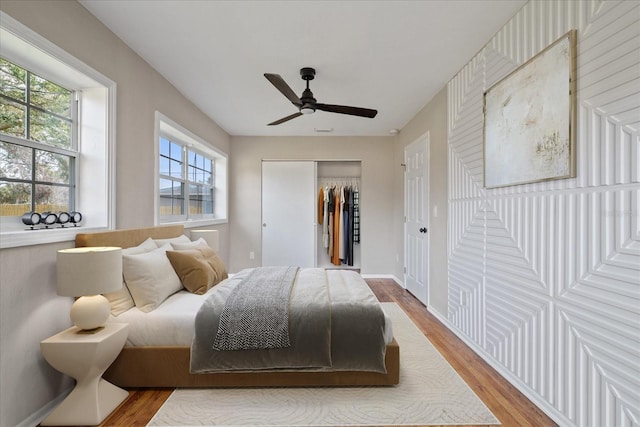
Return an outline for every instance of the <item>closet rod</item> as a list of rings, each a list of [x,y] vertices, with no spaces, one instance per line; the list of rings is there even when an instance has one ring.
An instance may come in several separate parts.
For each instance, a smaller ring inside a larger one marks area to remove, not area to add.
[[[319,177],[318,179],[321,181],[360,181],[360,177]]]

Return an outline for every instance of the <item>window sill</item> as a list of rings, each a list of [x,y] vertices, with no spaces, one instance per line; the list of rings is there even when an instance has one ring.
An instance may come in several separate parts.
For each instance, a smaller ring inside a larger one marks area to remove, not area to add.
[[[0,233],[0,249],[28,246],[61,242],[74,241],[77,233],[87,233],[107,230],[107,227],[89,227],[81,226],[79,227],[70,227],[50,229],[25,230],[6,232]]]
[[[166,225],[183,225],[185,229],[195,228],[213,225],[225,224],[229,222],[226,218],[224,219],[214,219],[192,220],[182,221],[168,222],[162,222],[158,224],[159,226]]]

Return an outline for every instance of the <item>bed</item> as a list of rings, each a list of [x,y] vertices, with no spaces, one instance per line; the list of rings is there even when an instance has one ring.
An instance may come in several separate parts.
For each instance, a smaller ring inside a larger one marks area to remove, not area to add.
[[[175,341],[169,345],[146,345],[143,338],[138,339],[138,343],[128,343],[104,375],[105,380],[122,387],[228,387],[301,386],[361,386],[366,385],[377,386],[394,385],[399,383],[399,348],[397,342],[391,337],[387,343],[383,361],[386,372],[323,369],[319,370],[257,370],[199,373],[190,373],[191,346],[183,339]],[[81,233],[76,236],[76,247],[99,246],[116,246],[124,248],[136,247],[149,238],[156,239],[168,239],[183,235],[185,229],[180,225],[121,230],[93,233]],[[183,307],[192,303],[198,305],[195,296],[174,295],[163,302],[167,307],[174,303]],[[110,321],[133,321],[131,318],[144,316],[131,309],[115,318],[110,317]],[[162,310],[160,305],[157,310],[158,316]],[[175,332],[178,337],[184,334]]]

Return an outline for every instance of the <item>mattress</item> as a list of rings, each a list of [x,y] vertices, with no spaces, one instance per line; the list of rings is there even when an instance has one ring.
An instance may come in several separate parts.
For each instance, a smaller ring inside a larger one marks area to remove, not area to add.
[[[202,295],[193,294],[185,290],[180,291],[172,295],[153,311],[146,313],[134,307],[116,317],[110,315],[109,322],[124,323],[129,324],[129,333],[125,347],[162,346],[171,346],[190,347],[194,334],[194,325],[195,317],[200,307],[212,292],[216,292],[217,287],[228,281],[239,280],[230,277]],[[384,340],[387,345],[393,340],[393,330],[391,320],[385,312],[385,321]]]

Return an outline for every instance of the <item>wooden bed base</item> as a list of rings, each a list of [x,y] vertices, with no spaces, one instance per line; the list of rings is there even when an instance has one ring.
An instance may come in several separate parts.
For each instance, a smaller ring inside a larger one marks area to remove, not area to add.
[[[231,387],[356,386],[371,385],[375,386],[394,385],[399,383],[399,347],[395,339],[387,346],[385,360],[387,373],[356,371],[241,371],[194,374],[190,373],[190,347],[125,347],[118,357],[106,372],[104,378],[113,384],[123,387]],[[115,246],[125,248],[138,245],[148,238],[158,239],[176,237],[185,233],[182,225],[175,225],[81,234],[76,235],[76,247],[97,246]]]
[[[387,346],[385,364],[386,362],[387,374],[372,372],[346,371],[285,371],[221,372],[201,374],[189,374],[190,354],[190,347],[125,347],[117,359],[106,372],[104,377],[107,381],[122,387],[225,387],[330,386],[394,385],[399,383],[399,347],[395,340]]]

